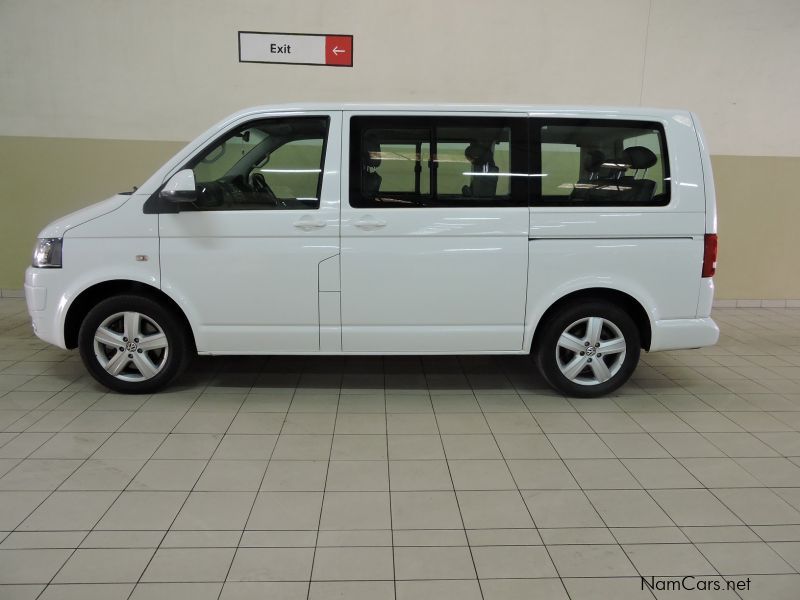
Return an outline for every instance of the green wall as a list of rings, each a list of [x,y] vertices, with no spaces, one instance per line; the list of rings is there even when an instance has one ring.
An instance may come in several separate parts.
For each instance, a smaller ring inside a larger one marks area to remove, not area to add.
[[[10,137],[0,136],[0,223],[0,289],[22,289],[25,269],[29,263],[36,235],[49,222],[72,211],[104,199],[120,191],[127,191],[143,182],[161,165],[185,144],[180,142],[161,142],[58,138]]]
[[[0,203],[0,289],[22,289],[24,274],[37,232],[48,222],[71,211],[139,185],[166,160],[183,146],[182,142],[108,140],[64,138],[0,137]],[[800,157],[765,157],[716,155],[712,157],[717,191],[720,235],[717,299],[800,299],[800,246],[797,242],[797,227],[800,222],[800,202],[797,197],[796,173],[800,172]]]

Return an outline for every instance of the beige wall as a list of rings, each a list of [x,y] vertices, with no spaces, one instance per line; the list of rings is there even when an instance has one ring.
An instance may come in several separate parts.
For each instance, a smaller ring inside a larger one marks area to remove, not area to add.
[[[716,297],[720,299],[800,299],[800,256],[797,227],[800,222],[800,204],[798,200],[797,181],[800,170],[800,157],[766,157],[717,155],[712,158],[718,202],[719,248],[719,264],[716,279]]]
[[[721,245],[718,298],[800,298],[795,266],[800,260],[800,245],[791,244],[796,214],[792,175],[800,160],[797,99],[800,95],[800,5],[796,0],[498,0],[490,3],[473,1],[275,0],[137,0],[1,0],[0,11],[0,288],[19,288],[34,235],[49,219],[138,183],[178,147],[172,140],[188,140],[224,115],[247,105],[296,101],[434,101],[677,106],[699,113],[714,157],[720,209]],[[354,33],[354,69],[237,63],[236,31],[241,30]]]

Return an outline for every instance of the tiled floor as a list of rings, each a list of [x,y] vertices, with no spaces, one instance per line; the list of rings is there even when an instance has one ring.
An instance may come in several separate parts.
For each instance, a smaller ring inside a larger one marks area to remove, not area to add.
[[[737,592],[741,599],[800,598],[800,309],[723,309],[714,314],[723,330],[721,345],[710,349],[646,355],[632,382],[612,398],[570,401],[546,389],[525,358],[279,358],[201,359],[177,387],[153,397],[108,395],[87,377],[75,354],[47,347],[31,336],[22,300],[0,300],[0,598],[205,599],[515,599],[736,598],[735,592],[644,591],[639,576],[669,578],[691,575],[710,584],[750,580],[750,590]]]

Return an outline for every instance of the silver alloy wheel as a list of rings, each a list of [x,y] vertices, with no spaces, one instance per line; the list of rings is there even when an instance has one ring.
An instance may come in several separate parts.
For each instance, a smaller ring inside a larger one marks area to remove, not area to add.
[[[626,356],[626,341],[619,327],[607,319],[595,316],[579,319],[570,325],[560,334],[555,351],[557,364],[561,372],[566,378],[574,383],[587,386],[600,384],[609,380],[620,370]]]
[[[162,328],[151,318],[141,313],[130,311],[114,313],[104,320],[97,329],[94,336],[94,351],[99,363],[109,374],[122,381],[135,382],[149,380],[160,372],[166,364],[169,352],[168,340]]]

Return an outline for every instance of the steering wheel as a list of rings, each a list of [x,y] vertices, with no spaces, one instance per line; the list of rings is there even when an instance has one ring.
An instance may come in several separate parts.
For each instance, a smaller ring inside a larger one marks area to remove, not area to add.
[[[267,183],[262,173],[256,172],[251,174],[250,179],[253,190],[257,193],[266,195],[268,199],[276,203],[276,205],[279,204],[279,200]]]

